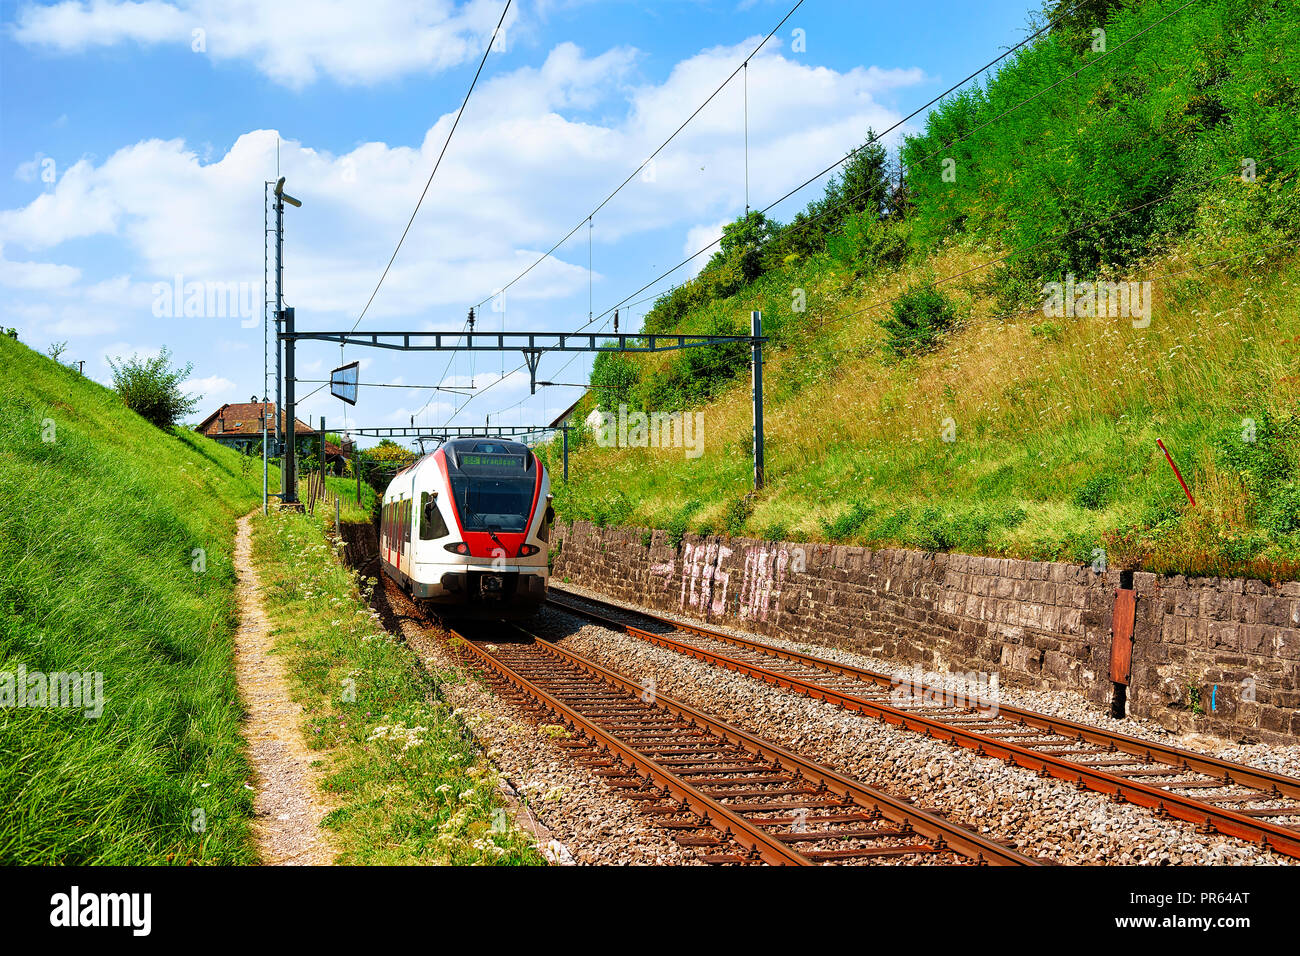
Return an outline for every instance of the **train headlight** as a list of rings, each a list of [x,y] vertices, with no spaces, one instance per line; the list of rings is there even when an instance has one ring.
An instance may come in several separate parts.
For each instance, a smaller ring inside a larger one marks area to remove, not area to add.
[[[468,556],[470,552],[469,546],[464,542],[457,542],[444,545],[445,550],[459,555]]]
[[[520,547],[519,554],[520,557],[526,557],[534,555],[538,553],[540,549],[537,545],[525,544]]]

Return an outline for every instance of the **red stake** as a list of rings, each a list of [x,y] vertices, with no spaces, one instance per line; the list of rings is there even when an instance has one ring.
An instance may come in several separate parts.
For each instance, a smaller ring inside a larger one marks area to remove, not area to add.
[[[1162,439],[1157,439],[1157,444],[1164,454],[1192,506],[1196,504],[1195,500],[1180,472],[1178,468],[1164,444]]]

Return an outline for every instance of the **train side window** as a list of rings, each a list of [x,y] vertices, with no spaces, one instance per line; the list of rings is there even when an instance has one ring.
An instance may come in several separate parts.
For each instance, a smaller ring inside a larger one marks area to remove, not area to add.
[[[420,526],[420,540],[427,541],[437,540],[448,535],[449,530],[437,504],[436,496],[422,491],[421,497]]]
[[[403,502],[403,539],[408,544],[411,540],[412,525],[411,520],[413,499],[408,499]]]

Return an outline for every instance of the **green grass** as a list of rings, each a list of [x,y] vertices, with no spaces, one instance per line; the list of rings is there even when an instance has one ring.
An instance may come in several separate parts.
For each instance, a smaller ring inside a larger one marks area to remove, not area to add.
[[[538,864],[544,861],[525,836],[507,822],[493,770],[449,705],[440,698],[437,685],[464,679],[459,674],[427,671],[412,648],[387,633],[372,617],[365,599],[375,580],[361,581],[343,567],[322,530],[334,521],[318,512],[316,517],[282,514],[255,521],[255,557],[269,600],[267,609],[298,700],[305,710],[303,729],[309,746],[321,750],[325,790],[336,805],[324,822],[334,833],[342,864]]]
[[[55,864],[253,863],[248,824],[252,797],[240,729],[241,712],[232,666],[233,584],[231,557],[235,518],[260,504],[260,474],[251,461],[191,432],[163,433],[123,407],[113,393],[6,337],[0,337],[0,488],[0,671],[102,672],[105,703],[97,720],[66,709],[0,708],[0,863]],[[196,572],[195,548],[205,552],[205,568]]]
[[[573,444],[569,486],[557,485],[556,508],[562,518],[700,532],[728,530],[758,537],[844,542],[1088,562],[1104,547],[1109,564],[1174,572],[1293,577],[1300,561],[1297,506],[1300,442],[1279,439],[1293,434],[1300,408],[1300,307],[1294,295],[1300,272],[1289,251],[1157,285],[1153,326],[1135,330],[1126,319],[1057,318],[1052,336],[1041,335],[1041,312],[996,319],[977,289],[959,292],[972,316],[935,351],[898,361],[865,305],[907,286],[918,273],[960,271],[988,254],[958,249],[896,271],[856,280],[834,263],[810,262],[784,278],[808,290],[809,312],[768,355],[765,371],[767,489],[742,505],[751,483],[749,382],[739,379],[704,406],[705,454],[688,460],[681,449],[607,449],[587,437]],[[766,275],[755,287],[709,308],[734,312],[782,307],[780,284]],[[1219,243],[1196,235],[1151,271],[1170,272],[1219,257]],[[1191,509],[1155,442],[1163,437],[1198,500]],[[1260,481],[1252,477],[1251,452],[1270,443],[1276,463]],[[1242,441],[1244,420],[1256,421],[1257,442]],[[542,450],[558,465],[555,448]],[[953,441],[943,439],[950,418]]]

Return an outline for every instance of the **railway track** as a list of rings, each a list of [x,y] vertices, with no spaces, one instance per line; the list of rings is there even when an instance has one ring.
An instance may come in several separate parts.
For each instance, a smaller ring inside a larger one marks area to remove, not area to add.
[[[657,646],[815,698],[1032,770],[1154,811],[1196,824],[1200,832],[1217,832],[1265,846],[1288,856],[1300,857],[1300,780],[1190,751],[1015,707],[963,706],[942,689],[913,688],[891,675],[845,665],[695,625],[552,589],[549,605]]]
[[[1039,862],[898,797],[882,793],[674,700],[648,691],[635,681],[515,627],[516,640],[501,640],[499,624],[493,634],[452,632],[460,655],[492,678],[501,693],[547,722],[565,728],[556,740],[570,755],[675,834],[677,842],[698,852],[704,862],[715,864],[865,864],[873,862],[1010,865],[1031,865]]]

